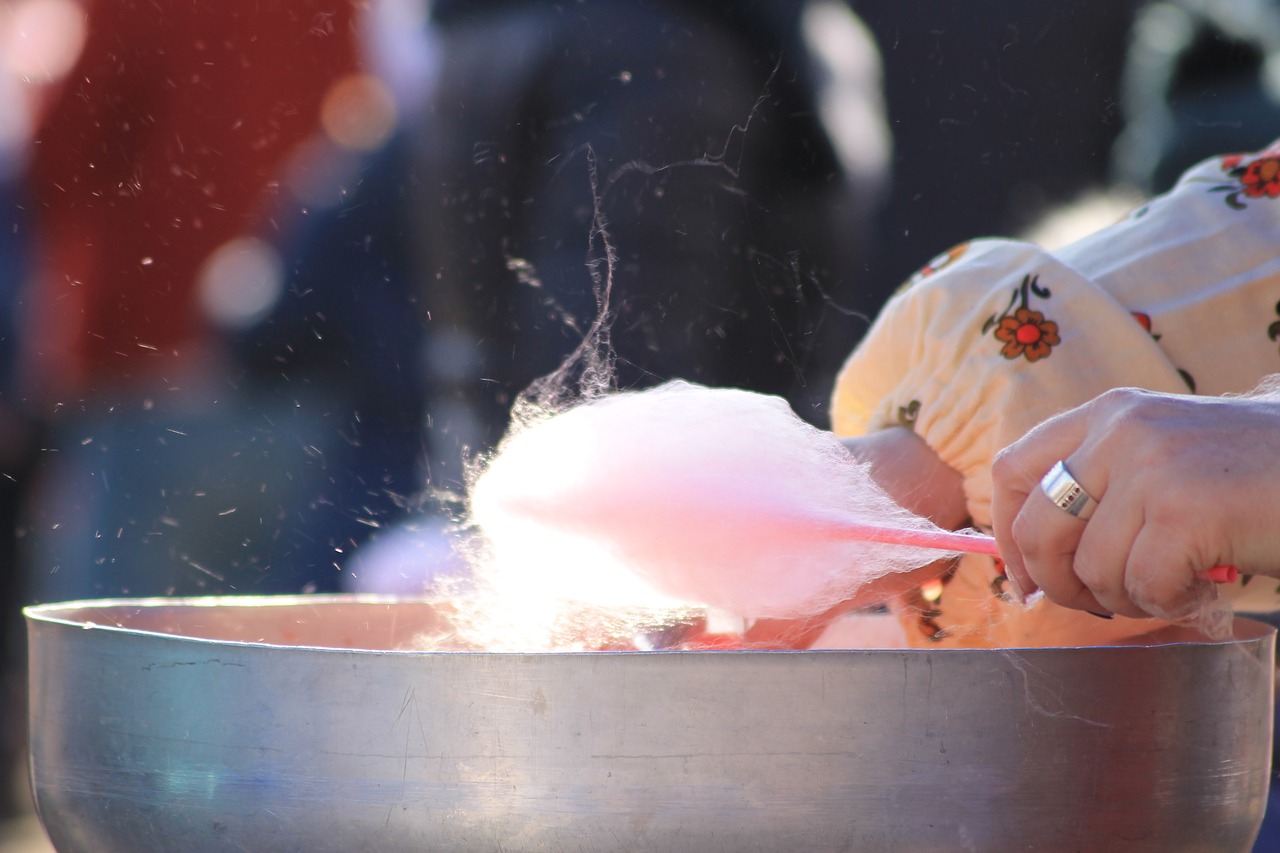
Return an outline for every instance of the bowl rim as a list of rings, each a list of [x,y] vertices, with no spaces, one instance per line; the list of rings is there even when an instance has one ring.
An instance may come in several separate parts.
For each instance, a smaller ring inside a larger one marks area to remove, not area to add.
[[[26,621],[84,631],[100,631],[118,635],[165,638],[170,641],[224,647],[315,651],[346,654],[422,656],[449,655],[520,656],[612,655],[639,656],[672,654],[795,655],[846,655],[850,653],[889,655],[956,655],[1001,653],[1038,654],[1068,651],[1103,653],[1109,650],[1167,649],[1172,647],[1241,645],[1264,640],[1277,634],[1276,626],[1241,614],[1235,615],[1232,640],[1219,640],[1199,635],[1136,643],[975,648],[726,649],[582,650],[535,650],[523,651],[472,649],[355,648],[339,646],[222,639],[96,622],[87,617],[87,612],[126,608],[214,608],[232,606],[247,608],[350,605],[365,606],[408,604],[436,605],[447,599],[425,595],[409,596],[366,593],[311,593],[303,594],[191,596],[83,599],[27,605],[22,611]],[[1176,626],[1165,625],[1154,631],[1179,630]]]

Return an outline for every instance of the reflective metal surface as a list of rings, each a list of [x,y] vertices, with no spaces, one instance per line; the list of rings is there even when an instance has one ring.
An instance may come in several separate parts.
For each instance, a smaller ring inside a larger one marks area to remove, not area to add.
[[[325,851],[526,850],[779,851],[1248,850],[1263,816],[1271,751],[1274,630],[1240,619],[1234,643],[1188,642],[1193,635],[1168,631],[1141,645],[1076,649],[673,652],[512,654],[409,651],[415,637],[448,627],[430,603],[337,597],[122,601],[30,607],[32,773],[39,813],[60,853],[146,853],[150,851]]]

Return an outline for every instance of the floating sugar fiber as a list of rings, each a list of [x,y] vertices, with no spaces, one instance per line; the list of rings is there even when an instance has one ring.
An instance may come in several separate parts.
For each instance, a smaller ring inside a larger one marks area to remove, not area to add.
[[[609,604],[698,604],[750,617],[791,618],[819,614],[885,574],[913,570],[947,556],[957,536],[898,506],[836,437],[805,422],[780,398],[730,388],[713,388],[677,381],[648,390],[604,395],[514,429],[474,482],[470,495],[471,516],[489,543],[489,558],[507,583],[519,576],[530,591]]]

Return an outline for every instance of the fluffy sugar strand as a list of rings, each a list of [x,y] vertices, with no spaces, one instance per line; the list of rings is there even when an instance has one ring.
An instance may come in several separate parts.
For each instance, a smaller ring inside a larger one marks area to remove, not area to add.
[[[493,581],[532,600],[565,599],[603,607],[677,608],[683,605],[709,606],[749,617],[798,617],[820,613],[878,577],[919,567],[947,555],[937,550],[871,542],[849,533],[860,525],[934,532],[939,528],[894,503],[836,437],[803,421],[779,398],[739,390],[673,382],[647,391],[606,394],[545,418],[528,420],[511,433],[479,472],[470,491],[470,516],[483,536]]]

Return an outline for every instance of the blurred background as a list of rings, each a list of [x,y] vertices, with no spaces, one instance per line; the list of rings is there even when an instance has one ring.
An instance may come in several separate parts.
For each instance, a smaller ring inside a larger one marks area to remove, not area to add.
[[[1070,4],[929,0],[264,0],[247,5],[161,0],[0,0],[0,596],[4,689],[0,696],[0,814],[26,815],[23,603],[118,596],[419,591],[434,573],[461,570],[444,534],[465,488],[465,460],[499,440],[517,394],[566,359],[607,303],[614,383],[637,388],[678,377],[781,395],[821,426],[833,374],[889,294],[917,268],[959,241],[987,234],[1029,234],[1059,244],[1121,215],[1132,200],[1168,187],[1182,170],[1212,154],[1260,148],[1280,134],[1280,12],[1270,0],[1084,0]]]

